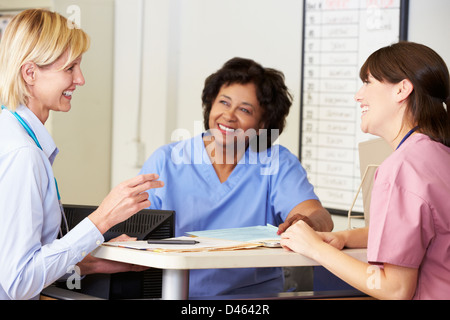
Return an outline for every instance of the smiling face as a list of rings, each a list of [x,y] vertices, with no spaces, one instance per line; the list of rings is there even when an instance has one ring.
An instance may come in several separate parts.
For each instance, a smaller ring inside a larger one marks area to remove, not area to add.
[[[382,137],[389,141],[393,139],[397,136],[402,124],[404,112],[404,107],[399,101],[398,97],[400,88],[399,84],[392,84],[385,82],[381,82],[377,80],[369,73],[369,74],[363,85],[355,96],[355,100],[359,102],[362,114],[361,119],[361,131]]]
[[[80,67],[81,61],[81,56],[77,58],[66,66],[65,68],[61,69],[66,63],[68,58],[68,52],[66,52],[53,63],[47,66],[40,67],[31,62],[24,65],[22,73],[26,82],[31,95],[28,100],[27,107],[34,112],[37,117],[44,123],[48,117],[50,110],[68,112],[71,108],[71,104],[72,94],[78,85],[84,85],[85,81]]]
[[[215,139],[216,144],[218,143],[224,146],[228,146],[235,145],[236,141],[241,142],[245,139],[245,147],[250,139],[254,136],[259,133],[259,129],[263,128],[262,119],[263,111],[258,101],[256,94],[256,89],[254,83],[242,84],[235,83],[230,85],[223,85],[213,103],[209,117],[209,127]]]

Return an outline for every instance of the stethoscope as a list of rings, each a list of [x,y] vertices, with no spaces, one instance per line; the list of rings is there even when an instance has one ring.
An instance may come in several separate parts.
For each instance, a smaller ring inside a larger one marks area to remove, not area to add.
[[[39,149],[43,150],[35,134],[31,128],[29,126],[17,112],[9,110],[4,106],[2,104],[1,109],[3,110],[7,110],[11,112],[33,140],[35,142]],[[57,194],[57,196],[61,213],[66,230],[67,233],[69,230],[67,219],[64,210],[62,203],[56,178],[54,178]],[[60,226],[60,235],[62,238],[63,234],[62,229]]]

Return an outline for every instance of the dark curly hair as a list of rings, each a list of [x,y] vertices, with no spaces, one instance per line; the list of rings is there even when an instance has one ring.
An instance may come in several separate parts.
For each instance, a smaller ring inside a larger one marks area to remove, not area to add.
[[[221,69],[209,76],[205,81],[205,85],[202,94],[202,99],[204,122],[205,129],[209,131],[209,118],[212,106],[222,86],[227,86],[233,84],[243,84],[253,83],[256,88],[256,93],[258,101],[263,111],[262,118],[264,125],[264,134],[259,135],[259,139],[267,139],[266,147],[269,148],[282,132],[285,126],[286,118],[292,104],[292,97],[287,87],[284,82],[284,74],[277,70],[263,67],[259,64],[252,60],[236,57],[226,62]],[[277,136],[272,136],[272,130],[278,130]]]

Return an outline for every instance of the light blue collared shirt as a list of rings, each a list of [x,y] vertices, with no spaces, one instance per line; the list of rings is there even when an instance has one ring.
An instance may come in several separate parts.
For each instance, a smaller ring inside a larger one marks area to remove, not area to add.
[[[41,150],[10,111],[4,110],[0,113],[0,299],[32,299],[38,297],[42,290],[68,272],[91,251],[104,241],[103,236],[88,218],[84,220],[61,239],[57,240],[61,222],[61,215],[52,168],[52,164],[58,151],[53,139],[38,118],[26,106],[19,106],[16,111],[34,132],[43,150]]]

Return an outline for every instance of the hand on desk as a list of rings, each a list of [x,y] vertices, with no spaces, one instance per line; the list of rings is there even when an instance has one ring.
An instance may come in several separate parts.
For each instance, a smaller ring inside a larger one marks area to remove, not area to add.
[[[281,236],[281,245],[286,249],[300,253],[310,257],[316,250],[317,246],[323,244],[328,244],[337,249],[342,250],[346,243],[343,233],[337,232],[318,232],[314,230],[304,221],[297,221],[288,228]]]
[[[306,216],[303,215],[299,213],[296,214],[286,219],[286,221],[285,221],[279,225],[277,234],[279,235],[286,231],[289,227],[293,225],[299,221],[305,221],[309,226],[313,227],[312,221]]]
[[[126,272],[130,271],[137,272],[143,271],[149,269],[149,267],[142,266],[131,264],[108,260],[93,257],[89,254],[80,262],[76,265],[80,268],[81,275],[85,275],[89,274],[100,273],[109,274],[121,272]],[[133,241],[137,240],[137,239],[124,234],[120,236],[110,240],[110,242],[125,241]]]
[[[291,210],[288,215],[284,223],[281,223],[279,226],[278,233],[279,235],[286,231],[289,227],[299,221],[305,221],[313,230],[325,232],[333,230],[333,222],[330,214],[321,204],[318,200],[310,199],[312,200],[307,200],[300,203]]]
[[[280,243],[283,248],[302,254],[308,257],[312,258],[317,249],[317,246],[324,244],[324,242],[319,232],[314,231],[305,221],[298,221],[281,234],[281,239]]]

